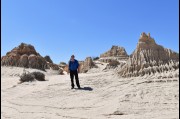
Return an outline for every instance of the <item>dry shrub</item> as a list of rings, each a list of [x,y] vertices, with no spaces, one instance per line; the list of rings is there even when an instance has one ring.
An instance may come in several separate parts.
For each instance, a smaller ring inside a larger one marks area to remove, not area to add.
[[[125,113],[118,111],[116,111],[112,114],[110,115],[125,115]]]
[[[30,73],[33,74],[36,80],[41,81],[45,81],[45,75],[43,73],[39,72],[34,72]]]
[[[23,73],[20,77],[20,82],[27,82],[31,81],[31,82],[35,80],[35,76],[33,74],[29,73],[25,73],[27,72]]]
[[[99,59],[99,57],[92,57],[93,61],[95,61]]]
[[[116,60],[113,60],[109,62],[109,66],[117,67],[120,63]]]
[[[25,72],[20,76],[20,83],[26,82],[30,82],[31,80],[31,82],[35,80],[35,79],[39,81],[45,81],[45,75],[43,73],[39,72],[33,72],[31,73],[27,72],[29,73]]]

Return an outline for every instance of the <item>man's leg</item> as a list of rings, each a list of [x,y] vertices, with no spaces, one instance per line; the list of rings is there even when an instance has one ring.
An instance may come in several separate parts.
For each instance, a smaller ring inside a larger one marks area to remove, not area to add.
[[[76,81],[76,84],[79,89],[80,87],[78,75],[78,72],[76,70],[74,73]]]
[[[71,84],[71,87],[74,88],[74,81],[73,78],[74,80],[74,75],[72,71],[70,71]]]

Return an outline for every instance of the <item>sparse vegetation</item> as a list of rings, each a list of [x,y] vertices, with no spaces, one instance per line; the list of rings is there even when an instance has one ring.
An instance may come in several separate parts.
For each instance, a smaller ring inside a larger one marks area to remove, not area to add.
[[[113,112],[115,113],[109,114],[110,115],[125,115],[125,113],[118,111]]]
[[[45,81],[45,75],[43,73],[39,72],[34,72],[30,73],[33,74],[36,80],[41,81]]]
[[[100,58],[98,57],[92,57],[93,61],[98,60]]]
[[[113,60],[109,62],[109,66],[117,67],[120,63],[116,60]]]
[[[26,82],[30,82],[35,81],[35,79],[39,81],[45,81],[45,75],[43,73],[39,72],[33,72],[31,73],[25,71],[25,69],[23,73],[20,77],[20,83]]]
[[[115,115],[126,115],[124,113],[119,111],[116,111],[112,114]]]
[[[64,62],[60,62],[60,65],[68,65]]]
[[[27,82],[31,81],[31,82],[35,80],[35,76],[33,74],[24,72],[20,77],[20,82],[22,83],[23,82]]]

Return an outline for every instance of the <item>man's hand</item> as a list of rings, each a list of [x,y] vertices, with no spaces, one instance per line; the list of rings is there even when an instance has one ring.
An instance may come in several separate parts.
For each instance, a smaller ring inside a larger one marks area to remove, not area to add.
[[[80,73],[80,67],[78,67],[77,71],[78,69],[78,73]]]
[[[68,75],[70,71],[68,69],[67,73]]]

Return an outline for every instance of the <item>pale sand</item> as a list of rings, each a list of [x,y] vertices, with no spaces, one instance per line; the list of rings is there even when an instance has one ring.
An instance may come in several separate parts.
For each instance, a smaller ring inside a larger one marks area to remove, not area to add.
[[[4,119],[72,119],[179,119],[179,78],[166,79],[138,78],[128,78],[124,79],[120,78],[115,74],[113,70],[108,70],[102,71],[105,67],[105,65],[97,64],[100,67],[98,68],[91,69],[88,73],[84,74],[79,74],[80,83],[82,88],[84,87],[86,88],[80,90],[76,89],[71,90],[69,75],[57,75],[57,71],[50,71],[44,72],[47,81],[42,82],[38,81],[32,82],[26,82],[21,84],[17,84],[19,81],[19,75],[21,75],[23,71],[23,68],[11,67],[1,67],[1,118]],[[25,69],[31,72],[34,71],[40,71],[33,69]]]

